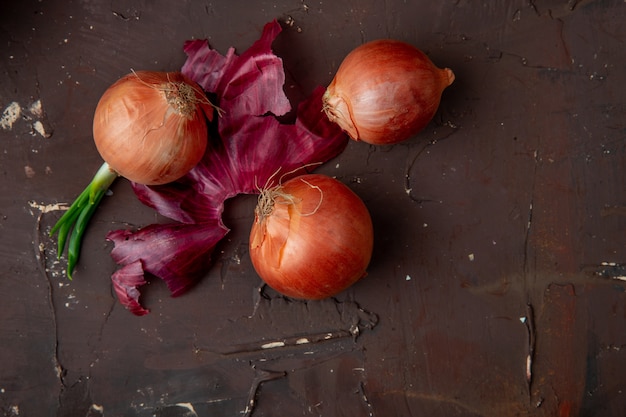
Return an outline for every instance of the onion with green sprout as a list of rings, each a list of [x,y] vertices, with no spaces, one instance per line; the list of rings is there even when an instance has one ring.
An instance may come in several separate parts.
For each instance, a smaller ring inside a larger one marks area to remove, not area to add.
[[[207,119],[212,120],[213,108],[200,86],[179,72],[136,71],[125,76],[106,89],[96,108],[93,123],[93,137],[99,153],[105,161],[89,184],[51,230],[51,236],[58,233],[57,256],[61,256],[67,244],[67,275],[70,279],[79,257],[82,239],[89,222],[106,192],[119,175],[135,183],[147,185],[161,185],[177,180],[189,172],[201,159],[206,149],[208,137]]]

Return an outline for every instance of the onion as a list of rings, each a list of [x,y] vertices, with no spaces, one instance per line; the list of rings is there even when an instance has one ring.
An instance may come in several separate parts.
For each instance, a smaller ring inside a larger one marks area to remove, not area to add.
[[[437,68],[423,52],[411,45],[397,40],[382,39],[369,42],[357,47],[345,57],[323,97],[325,112],[330,120],[337,123],[353,140],[360,140],[372,144],[392,144],[406,140],[421,130],[430,122],[437,110],[443,90],[455,80],[454,72],[447,68],[443,69]]]
[[[112,169],[122,176],[134,182],[149,185],[157,185],[171,182],[180,178],[193,168],[201,160],[207,144],[207,126],[202,105],[208,102],[203,92],[193,82],[179,72],[159,72],[139,71],[127,75],[116,82],[102,96],[96,108],[93,125],[93,137],[99,153]]]
[[[320,299],[332,296],[347,288],[364,276],[371,257],[373,246],[373,226],[368,210],[360,198],[340,181],[324,175],[310,174],[294,178],[281,185],[263,191],[260,195],[250,236],[250,254],[253,265],[260,277],[273,289],[290,297],[305,299]]]
[[[108,188],[120,174],[133,182],[149,185],[165,184],[180,178],[189,172],[202,158],[207,146],[207,119],[212,120],[212,106],[198,85],[179,72],[162,72],[138,71],[127,75],[116,82],[105,91],[96,108],[93,124],[94,141],[100,154],[105,161],[88,185],[50,231],[51,236],[58,232],[57,257],[62,255],[69,235],[67,276],[71,278],[73,269],[78,260],[82,238],[88,223]]]

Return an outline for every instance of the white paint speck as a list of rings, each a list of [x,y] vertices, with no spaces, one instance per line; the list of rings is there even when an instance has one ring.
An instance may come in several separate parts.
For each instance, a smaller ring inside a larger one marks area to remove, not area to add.
[[[468,256],[469,261],[474,261],[475,259],[475,255],[472,253],[471,252]]]
[[[261,345],[261,348],[264,349],[270,349],[274,348],[283,347],[285,346],[285,343],[281,341],[277,341],[275,342],[271,342]]]
[[[33,178],[36,174],[35,170],[34,170],[31,166],[28,165],[24,166],[24,172],[26,177],[29,178]]]
[[[407,274],[405,278],[406,281],[410,281],[412,279],[410,275]]]
[[[187,409],[193,416],[198,416],[198,415],[193,406],[191,403],[177,403],[176,406],[179,407]]]
[[[40,204],[34,201],[29,201],[28,204],[30,207],[38,210],[43,213],[45,213],[62,210],[66,210],[70,207],[68,204],[60,203],[50,204],[44,205],[46,204]],[[63,283],[59,283],[59,286],[63,286]]]
[[[40,117],[43,115],[43,108],[41,100],[37,100],[29,107],[29,111],[33,116]]]
[[[34,122],[32,126],[35,132],[39,133],[42,137],[47,138],[51,136],[48,132],[45,131],[45,127],[41,121],[38,120]]]
[[[12,102],[4,110],[0,119],[0,125],[4,130],[8,130],[12,129],[13,125],[19,118],[21,114],[21,106],[16,102]]]

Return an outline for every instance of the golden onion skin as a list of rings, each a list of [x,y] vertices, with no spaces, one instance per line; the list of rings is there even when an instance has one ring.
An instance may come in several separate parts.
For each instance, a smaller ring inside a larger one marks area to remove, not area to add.
[[[388,39],[382,39],[366,43],[354,49],[343,60],[335,76],[327,88],[323,98],[325,111],[330,120],[338,124],[352,139],[378,145],[392,144],[404,141],[422,130],[433,118],[439,106],[442,93],[455,79],[454,73],[448,68],[440,69],[420,50],[405,42]]]
[[[93,137],[98,151],[104,160],[120,175],[132,181],[147,185],[165,184],[177,180],[186,174],[201,160],[207,145],[207,129],[206,116],[202,106],[208,102],[199,86],[179,72],[164,72],[138,71],[124,76],[105,91],[96,108],[93,124]]]
[[[374,235],[371,217],[363,201],[347,186],[334,178],[318,174],[308,174],[291,179],[273,190],[270,203],[267,210],[257,208],[250,236],[250,255],[254,268],[262,279],[275,290],[290,297],[302,299],[323,299],[334,295],[348,288],[364,276],[372,255]]]

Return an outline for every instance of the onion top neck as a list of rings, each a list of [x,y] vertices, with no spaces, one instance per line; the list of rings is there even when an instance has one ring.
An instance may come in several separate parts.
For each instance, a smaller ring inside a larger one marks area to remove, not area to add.
[[[188,118],[196,111],[197,100],[193,88],[189,85],[185,83],[181,83],[169,82],[163,87],[163,91],[168,104],[174,108],[179,114]]]

